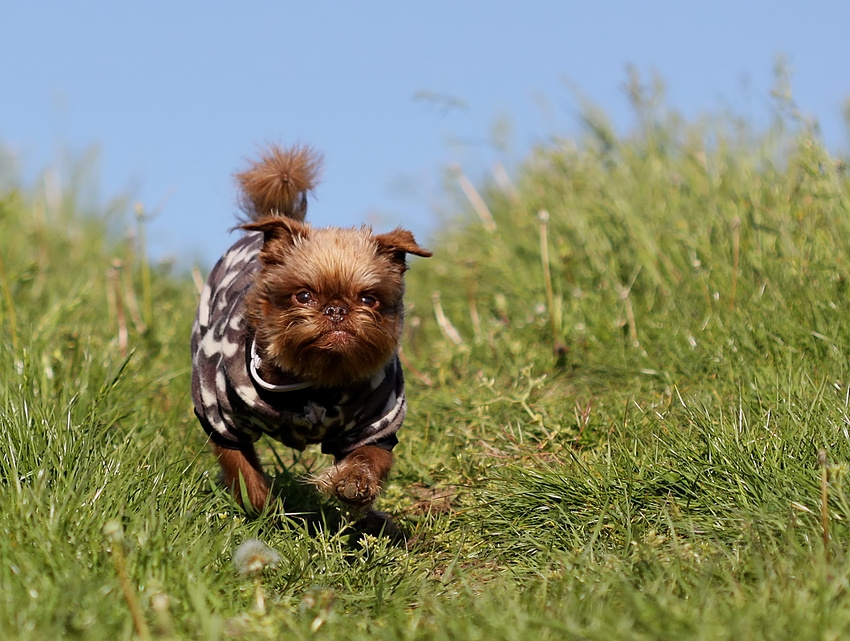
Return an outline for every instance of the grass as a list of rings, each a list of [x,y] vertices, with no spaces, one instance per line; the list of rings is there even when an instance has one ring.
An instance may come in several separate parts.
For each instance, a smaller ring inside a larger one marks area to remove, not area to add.
[[[326,463],[318,452],[269,451],[290,518],[274,511],[248,520],[220,488],[189,398],[188,336],[197,297],[193,279],[146,260],[142,212],[130,222],[130,237],[115,236],[116,214],[92,211],[72,188],[5,192],[0,197],[0,633],[3,639],[85,638],[580,639],[832,639],[848,635],[850,410],[848,282],[850,265],[850,186],[844,161],[828,152],[788,99],[777,98],[775,124],[760,133],[729,116],[688,122],[666,109],[659,95],[632,82],[635,130],[619,135],[593,106],[586,107],[584,135],[550,142],[534,151],[508,183],[500,171],[491,183],[474,185],[453,170],[459,214],[431,244],[436,257],[414,263],[408,282],[410,308],[404,348],[411,404],[393,476],[379,507],[395,515],[408,534],[408,546],[357,532],[333,503],[315,499],[297,479]],[[279,553],[281,561],[258,575],[240,573],[232,560],[238,545],[257,538]]]

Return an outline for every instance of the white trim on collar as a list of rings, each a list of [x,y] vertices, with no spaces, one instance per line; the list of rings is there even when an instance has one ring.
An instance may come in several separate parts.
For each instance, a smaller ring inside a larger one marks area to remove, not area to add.
[[[277,392],[285,392],[301,390],[311,387],[311,383],[307,382],[294,383],[281,385],[269,383],[260,377],[258,370],[262,363],[262,361],[256,349],[256,342],[254,337],[251,343],[251,357],[249,365],[249,372],[254,382],[262,388],[268,391]]]

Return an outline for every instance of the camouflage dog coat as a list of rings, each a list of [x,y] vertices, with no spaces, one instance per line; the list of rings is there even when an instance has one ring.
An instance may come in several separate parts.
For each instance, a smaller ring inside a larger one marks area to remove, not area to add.
[[[322,443],[322,451],[339,459],[361,446],[374,445],[390,451],[397,443],[396,433],[404,419],[406,411],[403,375],[397,356],[370,380],[342,389],[315,389],[306,384],[283,386],[270,385],[257,375],[257,360],[253,334],[245,322],[245,297],[260,269],[258,256],[263,244],[263,233],[251,232],[235,243],[216,264],[203,290],[191,337],[192,363],[192,394],[196,415],[213,443],[226,448],[237,449],[266,434],[290,447],[302,450],[309,444]]]

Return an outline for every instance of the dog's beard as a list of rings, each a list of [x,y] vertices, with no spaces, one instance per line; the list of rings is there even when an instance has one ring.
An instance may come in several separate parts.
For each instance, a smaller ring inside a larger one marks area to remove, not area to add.
[[[321,387],[339,387],[369,379],[382,369],[397,351],[401,320],[396,314],[379,315],[368,310],[351,310],[344,320],[336,323],[331,321],[319,310],[314,311],[301,308],[291,308],[273,313],[257,326],[256,333],[267,358],[281,370]]]

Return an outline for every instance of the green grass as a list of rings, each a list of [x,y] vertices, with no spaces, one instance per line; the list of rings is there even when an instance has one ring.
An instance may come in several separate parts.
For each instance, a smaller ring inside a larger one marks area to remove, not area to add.
[[[435,258],[414,262],[408,281],[410,311],[404,350],[411,405],[391,482],[378,507],[394,514],[408,536],[408,546],[358,533],[332,502],[317,500],[297,479],[327,462],[315,450],[297,456],[278,446],[264,460],[275,461],[289,519],[273,512],[248,520],[216,483],[216,468],[190,409],[188,336],[198,294],[191,278],[146,261],[139,219],[129,240],[112,233],[122,219],[87,208],[80,194],[12,190],[0,198],[0,639],[130,638],[138,633],[123,588],[130,586],[152,638],[223,639],[838,639],[849,635],[850,539],[850,409],[848,282],[850,267],[850,183],[843,160],[828,153],[790,103],[778,102],[775,124],[761,133],[728,116],[689,123],[665,109],[658,96],[632,85],[637,126],[620,135],[590,106],[582,137],[553,140],[534,151],[511,179],[478,185],[486,211],[457,191],[458,214],[431,243]],[[256,537],[279,552],[283,561],[257,578],[239,575],[231,560],[237,545]],[[820,452],[827,456],[829,542],[823,545]],[[123,541],[103,534],[118,524]],[[256,607],[260,584],[266,607]]]

